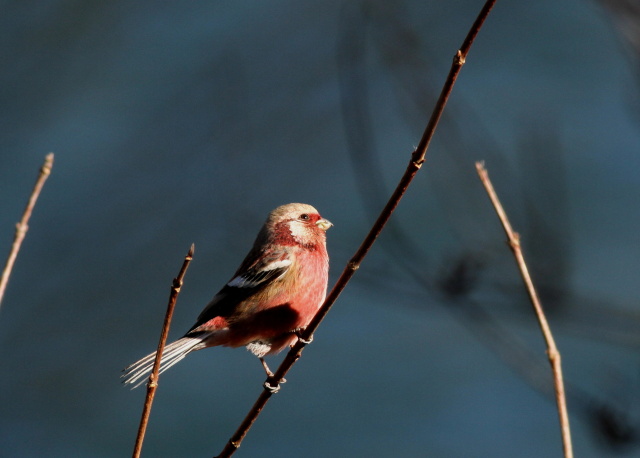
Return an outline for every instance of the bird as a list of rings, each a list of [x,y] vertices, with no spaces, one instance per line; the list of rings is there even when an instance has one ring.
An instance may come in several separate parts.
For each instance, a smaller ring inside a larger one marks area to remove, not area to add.
[[[231,278],[204,308],[193,325],[183,337],[167,345],[163,351],[159,374],[165,371],[180,361],[191,352],[214,346],[245,347],[260,360],[268,378],[274,377],[263,357],[278,353],[288,346],[293,346],[325,300],[328,281],[329,259],[326,247],[326,231],[334,224],[321,216],[312,205],[298,203],[291,203],[277,207],[271,211],[256,238],[252,248]],[[155,351],[125,368],[122,376],[124,384],[135,388],[143,384],[152,370],[156,355]]]

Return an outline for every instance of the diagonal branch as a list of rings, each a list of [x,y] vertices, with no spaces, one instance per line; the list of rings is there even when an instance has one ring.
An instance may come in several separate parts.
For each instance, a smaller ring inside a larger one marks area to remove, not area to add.
[[[489,178],[488,173],[481,162],[476,162],[476,169],[502,224],[508,239],[509,246],[514,255],[539,322],[547,347],[547,354],[553,371],[556,397],[560,422],[564,453],[565,458],[572,458],[573,456],[569,423],[561,364],[561,357],[547,321],[538,296],[529,273],[521,248],[519,234],[513,231],[507,216],[500,202]]]
[[[16,229],[13,244],[0,280],[0,305],[1,305],[11,272],[22,243],[28,230],[28,223],[37,200],[46,180],[50,174],[52,169],[54,157],[54,153],[50,153],[46,156],[33,190],[22,217],[21,221],[16,224]]]
[[[473,42],[489,13],[497,0],[488,0],[483,7],[474,23],[471,27],[461,47],[453,58],[453,62],[435,107],[418,146],[412,154],[408,165],[396,188],[368,234],[345,268],[323,304],[306,329],[301,333],[300,338],[286,356],[272,378],[266,380],[271,386],[278,386],[292,366],[300,357],[304,348],[357,269],[389,219],[425,160],[427,150],[457,78]],[[217,458],[229,457],[237,450],[251,427],[274,392],[266,388],[260,395],[241,424]]]
[[[195,247],[193,243],[185,258],[178,276],[173,280],[168,304],[153,367],[147,385],[147,391],[133,453],[133,458],[139,458],[141,451],[153,401],[158,384],[159,370],[163,351],[165,346],[174,309],[188,267],[193,257]]]

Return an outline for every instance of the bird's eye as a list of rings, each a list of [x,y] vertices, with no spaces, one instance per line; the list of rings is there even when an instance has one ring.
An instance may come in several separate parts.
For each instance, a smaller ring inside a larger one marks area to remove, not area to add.
[[[301,214],[299,218],[300,220],[304,221],[308,221],[310,218],[308,214]]]

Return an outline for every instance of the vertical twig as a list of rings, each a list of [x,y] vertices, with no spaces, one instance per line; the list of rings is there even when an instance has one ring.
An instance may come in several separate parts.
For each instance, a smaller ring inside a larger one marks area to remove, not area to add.
[[[498,198],[482,162],[476,162],[477,172],[483,184],[501,222],[508,239],[509,247],[513,253],[538,319],[541,330],[547,346],[547,354],[553,371],[556,399],[560,422],[564,453],[565,458],[573,458],[571,437],[561,365],[561,357],[547,321],[538,296],[529,273],[521,248],[519,234],[513,231],[507,216]]]
[[[192,244],[188,253],[185,257],[180,271],[177,277],[173,280],[167,309],[152,371],[147,384],[147,392],[134,448],[132,457],[136,458],[140,457],[141,451],[148,422],[153,401],[158,384],[158,374],[163,351],[165,346],[174,309],[182,285],[184,276],[194,253],[194,244]]]
[[[281,383],[286,374],[300,357],[304,348],[357,269],[386,224],[418,171],[421,167],[425,160],[427,150],[457,78],[473,42],[484,22],[497,0],[487,0],[475,21],[471,27],[461,47],[454,56],[453,61],[437,102],[418,146],[412,154],[408,165],[396,188],[366,237],[352,258],[347,264],[342,273],[321,307],[305,330],[301,333],[300,338],[286,356],[272,378],[267,381],[272,385]],[[239,448],[244,438],[272,395],[271,391],[264,389],[239,427],[229,440],[217,458],[230,457]]]
[[[40,172],[22,217],[21,221],[16,224],[16,229],[13,244],[0,279],[0,307],[5,292],[12,269],[18,254],[19,250],[28,230],[28,223],[37,200],[46,180],[50,174],[53,165],[54,153],[49,153],[45,158],[44,162],[40,169]]]

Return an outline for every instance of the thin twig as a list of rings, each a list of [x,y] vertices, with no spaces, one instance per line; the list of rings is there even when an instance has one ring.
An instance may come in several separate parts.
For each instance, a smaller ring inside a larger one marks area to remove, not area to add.
[[[388,221],[411,182],[425,160],[427,150],[441,116],[458,75],[465,61],[470,48],[476,36],[497,0],[488,0],[483,7],[476,20],[470,29],[461,47],[453,58],[453,62],[435,107],[418,146],[412,154],[411,159],[395,190],[361,245],[348,263],[331,291],[311,322],[303,332],[297,342],[288,353],[272,378],[267,381],[272,386],[280,384],[289,370],[300,357],[305,345],[310,341],[313,334],[349,281],[359,267],[362,261]],[[239,448],[244,438],[273,393],[265,388],[260,395],[239,427],[227,443],[218,458],[229,457]]]
[[[182,286],[184,277],[187,269],[193,257],[195,246],[192,244],[188,253],[185,257],[183,264],[179,273],[172,283],[169,300],[161,334],[152,371],[147,384],[147,392],[135,444],[133,452],[133,458],[138,458],[140,455],[148,422],[153,401],[158,384],[160,363],[167,338],[172,317],[180,290]]]
[[[16,224],[16,229],[13,244],[0,279],[0,307],[5,292],[12,269],[18,254],[19,250],[28,230],[28,223],[37,200],[46,180],[50,174],[52,169],[54,157],[54,153],[49,153],[45,158],[44,162],[40,169],[40,172],[22,217],[21,221]]]
[[[507,216],[498,198],[482,162],[476,162],[477,172],[483,184],[501,222],[508,239],[509,246],[514,255],[531,301],[538,319],[541,330],[547,345],[547,354],[553,371],[555,388],[555,392],[563,442],[564,456],[568,458],[573,458],[570,428],[561,365],[561,357],[552,334],[525,262],[521,247],[519,234],[513,231]]]

